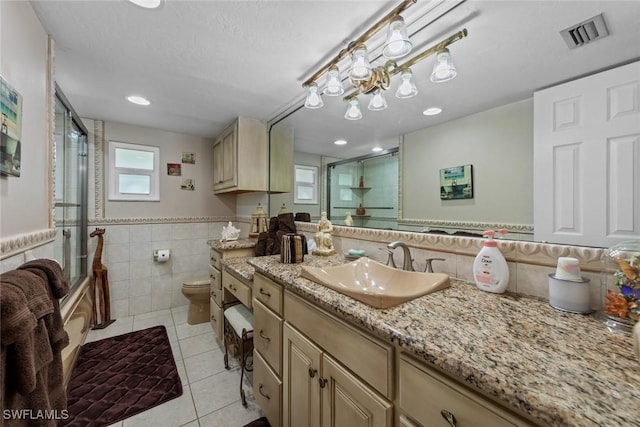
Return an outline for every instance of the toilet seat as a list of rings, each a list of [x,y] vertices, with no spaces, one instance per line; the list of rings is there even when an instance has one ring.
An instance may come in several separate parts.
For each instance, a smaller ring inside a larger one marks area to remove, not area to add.
[[[187,281],[183,284],[183,288],[187,289],[192,288],[200,288],[209,287],[210,285],[210,281],[208,277],[206,278],[201,278],[188,281]]]

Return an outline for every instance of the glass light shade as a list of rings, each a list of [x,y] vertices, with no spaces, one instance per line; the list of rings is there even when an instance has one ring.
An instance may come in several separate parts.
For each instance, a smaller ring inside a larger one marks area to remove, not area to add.
[[[356,99],[352,99],[348,101],[348,104],[347,109],[344,117],[348,120],[358,120],[362,118],[362,115],[359,103],[360,102]]]
[[[457,72],[455,68],[451,59],[451,55],[448,49],[444,49],[443,51],[437,53],[436,58],[436,63],[430,78],[431,82],[444,82],[452,79],[456,77]]]
[[[324,104],[320,95],[318,92],[318,88],[316,83],[312,83],[308,88],[307,96],[305,102],[305,108],[316,109],[323,107]]]
[[[344,90],[340,76],[338,67],[333,66],[335,67],[331,67],[327,73],[327,83],[326,88],[324,93],[329,96],[338,96],[343,94]]]
[[[415,96],[418,94],[418,90],[416,86],[412,71],[410,70],[404,70],[401,75],[401,82],[395,94],[397,98],[410,98]]]
[[[372,70],[371,65],[368,58],[368,53],[365,45],[360,45],[353,51],[352,56],[352,67],[349,75],[351,79],[355,81],[366,80],[372,77]]]
[[[412,48],[412,44],[408,37],[403,17],[398,16],[391,21],[387,30],[387,39],[382,52],[384,56],[390,59],[395,59],[400,58],[408,54]]]
[[[384,96],[384,93],[378,88],[373,94],[368,105],[368,109],[374,111],[379,111],[387,109],[387,102]]]

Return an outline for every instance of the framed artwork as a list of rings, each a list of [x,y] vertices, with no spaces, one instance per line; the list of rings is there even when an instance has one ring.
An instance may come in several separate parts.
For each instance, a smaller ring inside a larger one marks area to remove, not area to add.
[[[441,200],[463,199],[473,198],[473,169],[472,165],[462,165],[464,166],[459,166],[440,169],[440,196]]]
[[[0,175],[5,175],[20,176],[21,152],[21,132],[22,110],[22,97],[5,79],[0,76],[0,171]]]
[[[181,176],[181,164],[179,163],[167,163],[167,174],[170,176]]]
[[[187,152],[183,152],[182,155],[182,163],[193,164],[195,164],[195,153]]]
[[[194,179],[190,179],[186,178],[182,180],[181,188],[182,190],[193,191],[195,190],[195,184]]]

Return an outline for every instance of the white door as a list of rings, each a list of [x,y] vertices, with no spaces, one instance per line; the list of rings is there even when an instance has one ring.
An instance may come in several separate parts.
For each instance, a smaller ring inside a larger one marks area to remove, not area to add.
[[[640,61],[534,93],[534,232],[536,240],[588,246],[608,247],[621,241],[640,238]]]

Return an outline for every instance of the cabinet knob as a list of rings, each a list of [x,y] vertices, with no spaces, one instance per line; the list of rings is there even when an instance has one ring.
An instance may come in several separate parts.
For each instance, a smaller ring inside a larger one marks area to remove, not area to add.
[[[441,416],[448,422],[451,427],[455,427],[457,426],[457,422],[454,415],[450,412],[447,410],[441,410]]]
[[[266,291],[262,288],[259,289],[260,294],[261,294],[267,297],[270,297],[271,295],[270,293]]]
[[[263,392],[263,384],[260,384],[258,390],[260,394],[268,400],[270,400],[270,396],[267,393]]]
[[[309,376],[310,378],[314,378],[317,373],[317,369],[315,369],[311,367],[308,368]]]
[[[326,386],[327,382],[327,380],[322,378],[319,378],[319,383],[321,388],[324,388]]]
[[[260,337],[269,342],[271,341],[271,338],[263,333],[263,332],[262,328],[259,332]]]
[[[216,320],[215,316],[211,316],[211,321],[216,322],[217,322],[217,318]]]

